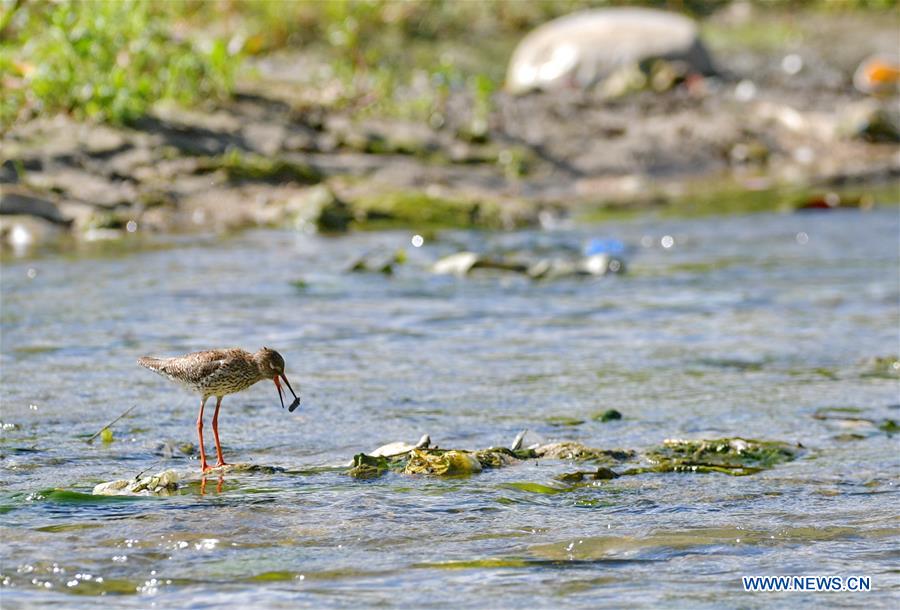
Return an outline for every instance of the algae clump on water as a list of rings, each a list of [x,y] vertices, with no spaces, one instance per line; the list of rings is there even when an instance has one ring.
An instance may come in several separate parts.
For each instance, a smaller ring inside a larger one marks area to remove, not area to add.
[[[403,474],[426,474],[446,476],[472,474],[482,472],[482,466],[478,459],[469,452],[456,450],[440,451],[414,449],[410,453],[409,460],[403,470]]]
[[[372,456],[364,453],[360,453],[354,456],[352,466],[347,474],[355,478],[366,479],[379,477],[386,472],[391,469],[391,464],[387,457],[381,456]]]
[[[676,472],[718,472],[738,476],[752,474],[795,459],[802,450],[802,446],[776,441],[765,441],[737,438],[706,440],[667,440],[643,453],[652,466],[634,468],[617,472],[606,466],[637,459],[638,453],[632,450],[612,450],[589,447],[574,441],[565,441],[537,446],[526,449],[511,449],[504,447],[493,447],[477,451],[432,448],[422,445],[415,446],[404,443],[394,443],[380,448],[371,454],[360,453],[355,456],[348,474],[356,478],[376,478],[389,471],[410,475],[454,476],[478,473],[485,469],[499,468],[517,464],[530,459],[570,460],[578,462],[592,462],[597,465],[595,471],[579,471],[561,475],[561,481],[608,480],[627,475]],[[381,455],[383,449],[389,455]]]
[[[712,440],[665,440],[662,445],[650,449],[645,455],[655,465],[648,469],[638,469],[638,472],[718,472],[738,476],[753,474],[781,463],[794,460],[798,455],[803,447],[782,442],[735,438],[725,438]]]

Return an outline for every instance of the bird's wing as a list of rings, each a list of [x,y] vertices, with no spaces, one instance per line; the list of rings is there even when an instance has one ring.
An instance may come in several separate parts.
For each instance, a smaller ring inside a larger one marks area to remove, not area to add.
[[[221,359],[209,361],[202,364],[198,369],[200,376],[204,378],[212,378],[221,374],[226,367],[228,361],[225,358]]]
[[[221,370],[226,361],[224,359],[203,361],[197,362],[186,361],[182,358],[173,358],[160,366],[159,371],[173,380],[185,383],[199,383],[217,375]]]

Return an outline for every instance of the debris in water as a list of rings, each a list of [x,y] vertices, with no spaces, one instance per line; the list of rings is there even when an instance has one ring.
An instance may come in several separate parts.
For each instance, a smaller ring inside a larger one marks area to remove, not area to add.
[[[125,479],[102,483],[95,486],[92,495],[104,495],[149,496],[153,495],[166,496],[179,489],[178,483],[180,476],[177,471],[170,469],[151,475],[143,476],[130,480]]]
[[[87,440],[87,444],[92,444],[97,437],[102,435],[105,431],[109,431],[109,436],[111,437],[111,426],[121,419],[128,415],[131,411],[137,407],[137,405],[133,405],[117,417],[107,424],[96,433]],[[109,442],[111,441],[106,441],[104,436],[103,441],[105,442]]]

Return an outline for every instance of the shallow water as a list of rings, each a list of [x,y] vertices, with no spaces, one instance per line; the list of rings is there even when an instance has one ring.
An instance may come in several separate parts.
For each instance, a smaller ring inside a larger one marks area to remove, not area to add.
[[[874,427],[812,418],[820,407],[857,407],[870,419],[900,418],[899,377],[869,360],[899,354],[898,210],[644,221],[506,234],[450,232],[418,249],[409,247],[410,232],[373,233],[331,238],[272,231],[251,232],[228,240],[175,240],[164,248],[111,257],[7,259],[2,266],[2,490],[0,498],[2,607],[87,607],[100,594],[108,607],[343,607],[435,604],[441,607],[696,607],[845,604],[890,607],[898,597],[898,440]],[[714,474],[645,474],[568,489],[552,478],[578,466],[559,461],[534,461],[469,477],[442,479],[391,474],[369,481],[353,480],[341,468],[355,453],[427,433],[441,446],[473,449],[508,443],[525,427],[529,443],[569,439],[604,448],[646,448],[670,437],[746,436],[803,443],[807,450],[799,460],[745,478]],[[283,467],[285,473],[231,473],[189,485],[173,497],[126,499],[87,496],[98,482],[169,468],[192,473],[198,461],[159,456],[161,442],[194,442],[197,398],[134,364],[136,356],[230,346],[275,346],[287,359],[287,374],[305,401],[293,415],[282,410],[270,382],[224,400],[220,426],[227,460]],[[427,274],[426,264],[462,247],[486,251],[575,251],[592,235],[615,236],[633,245],[627,276],[538,282],[508,275],[482,274],[463,279]],[[870,575],[872,593],[743,593],[740,575]],[[410,260],[395,277],[343,273],[353,256],[406,246]],[[140,406],[114,427],[115,442],[86,445],[85,439],[134,403]],[[622,411],[624,420],[601,423],[590,416],[611,407]],[[554,426],[546,420],[561,416],[586,420],[579,426]],[[561,489],[560,493],[539,493],[525,482]],[[675,238],[671,249],[659,245],[665,234]]]

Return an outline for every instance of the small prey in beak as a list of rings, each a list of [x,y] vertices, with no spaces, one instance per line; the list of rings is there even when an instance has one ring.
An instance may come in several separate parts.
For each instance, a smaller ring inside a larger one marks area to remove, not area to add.
[[[293,390],[286,376],[282,374],[280,376],[284,381],[294,397],[294,400],[288,408],[289,412],[293,412],[300,404],[300,398]],[[283,391],[277,374],[273,379],[273,380],[278,391],[282,407],[284,409],[284,402]]]

